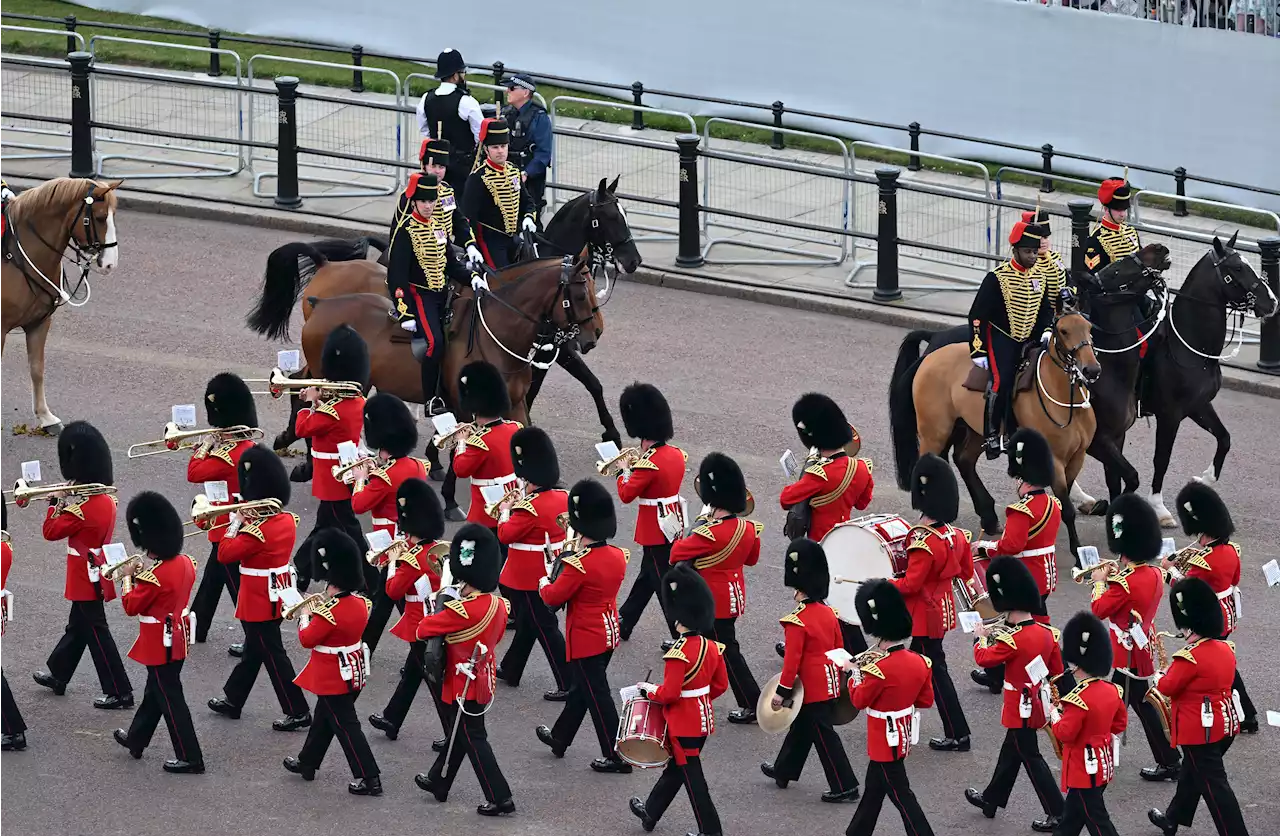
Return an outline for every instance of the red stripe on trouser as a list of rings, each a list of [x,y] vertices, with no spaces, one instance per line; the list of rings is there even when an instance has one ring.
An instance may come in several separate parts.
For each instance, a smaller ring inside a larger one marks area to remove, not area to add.
[[[160,692],[166,706],[165,717],[168,725],[172,725],[172,741],[178,758],[182,760],[187,760],[185,749],[182,745],[181,736],[174,718],[172,706],[162,684],[158,672],[155,675],[155,682]]]
[[[422,329],[427,343],[427,356],[434,356],[435,345],[434,342],[434,334],[426,315],[426,309],[424,304],[420,295],[414,287],[410,284],[409,291],[416,308],[419,325]]]
[[[992,338],[992,330],[989,324],[986,326],[987,336],[988,355],[990,370],[992,377],[992,392],[998,392],[1000,384],[1000,377],[997,359]]]
[[[491,268],[496,269],[496,265],[484,240],[483,228],[477,227],[475,234],[476,241],[482,253],[485,263]]]
[[[1139,357],[1141,358],[1145,357],[1149,345],[1144,340],[1139,347]],[[1136,327],[1135,330],[1139,339],[1143,339],[1144,335],[1140,327]]]

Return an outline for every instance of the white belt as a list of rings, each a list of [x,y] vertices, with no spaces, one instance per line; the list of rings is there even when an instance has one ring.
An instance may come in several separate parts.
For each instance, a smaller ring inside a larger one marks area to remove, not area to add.
[[[672,496],[654,499],[648,498],[638,498],[637,503],[644,506],[658,506],[666,504],[677,503],[681,499],[679,494]]]
[[[1133,638],[1129,631],[1120,627],[1113,621],[1107,619],[1107,623],[1111,631],[1124,649],[1129,650],[1133,649]]]
[[[905,709],[893,711],[882,711],[870,708],[866,709],[868,716],[880,719],[889,720],[894,720],[912,716],[915,710],[913,706]]]
[[[402,599],[407,603],[411,602],[418,603],[425,603],[425,596],[419,595],[407,595]]]
[[[1025,558],[1049,555],[1054,554],[1056,550],[1056,546],[1048,546],[1040,548],[1022,551],[1012,556],[1019,558]]]
[[[354,653],[361,650],[364,645],[363,641],[351,645],[338,647],[320,645],[312,648],[319,652],[332,655],[336,655],[344,653]]]
[[[483,479],[471,478],[471,484],[476,487],[483,487],[500,485],[515,481],[516,477],[513,472],[504,476],[490,479]]]
[[[681,698],[695,698],[707,695],[710,691],[710,686],[704,686],[696,689],[683,690],[679,693]]]
[[[397,520],[383,517],[372,517],[372,524],[375,526],[394,526],[397,524]]]
[[[160,624],[164,623],[161,620],[151,616],[141,615],[138,618],[139,622],[143,624]]]
[[[1232,586],[1216,594],[1217,599],[1224,600],[1234,595],[1237,591],[1237,587]]]
[[[547,548],[554,550],[558,550],[564,547],[564,541],[559,541],[544,545],[539,545],[523,543],[512,543],[507,545],[509,550],[517,550],[533,552],[540,552]]]
[[[332,460],[340,460],[340,455],[336,452],[326,452],[318,451],[313,449],[311,454],[313,458],[317,459]]]
[[[254,569],[241,565],[240,570],[240,574],[246,576],[261,577],[268,578],[274,573],[280,573],[282,569],[286,569],[289,567],[281,567],[277,569]]]

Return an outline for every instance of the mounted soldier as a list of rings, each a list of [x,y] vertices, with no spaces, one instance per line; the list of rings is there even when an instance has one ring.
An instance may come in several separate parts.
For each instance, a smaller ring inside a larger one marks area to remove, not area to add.
[[[469,173],[478,141],[483,117],[478,101],[470,93],[465,84],[466,64],[461,54],[455,49],[446,49],[437,57],[435,77],[441,82],[438,86],[424,95],[417,108],[420,133],[424,137],[447,140],[450,144],[450,160],[445,178],[455,191],[461,191]]]
[[[534,209],[535,222],[541,230],[541,212],[546,203],[544,198],[548,168],[551,163],[553,135],[551,120],[544,107],[535,100],[536,84],[528,74],[518,74],[507,80],[507,106],[500,114],[510,127],[509,159],[520,171]]]
[[[405,189],[399,196],[389,238],[392,243],[399,228],[412,212],[413,196],[423,175],[433,175],[437,181],[438,196],[433,214],[448,233],[453,244],[466,250],[467,259],[473,269],[478,269],[483,262],[483,258],[474,241],[474,237],[466,220],[458,209],[458,196],[445,179],[453,146],[445,139],[424,139],[420,149],[421,170],[410,175]],[[384,267],[389,267],[391,247],[389,243],[379,258],[377,263]]]
[[[1046,292],[1056,315],[1061,313],[1063,309],[1074,297],[1068,286],[1066,268],[1061,254],[1052,249],[1050,218],[1048,211],[1044,209],[1023,212],[1021,218],[1040,238],[1036,268],[1043,278],[1046,286]]]
[[[496,271],[518,262],[519,234],[537,232],[533,216],[535,207],[522,181],[522,174],[508,159],[510,148],[510,129],[503,119],[486,119],[482,124],[480,136],[482,151],[464,189],[462,207],[486,263]]]

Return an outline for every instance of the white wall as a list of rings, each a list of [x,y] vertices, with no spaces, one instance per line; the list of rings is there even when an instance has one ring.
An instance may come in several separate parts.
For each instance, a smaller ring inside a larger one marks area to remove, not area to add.
[[[427,56],[452,45],[472,63],[502,62],[568,76],[628,83],[638,79],[648,87],[760,102],[784,101],[788,106],[843,114],[1037,146],[1049,141],[1061,150],[1201,174],[1226,180],[1280,189],[1280,39],[1175,26],[1009,0],[812,0],[796,5],[758,0],[592,0],[484,0],[480,5],[362,0],[88,0],[88,6],[162,16],[233,31],[361,44],[368,50]],[[923,150],[1037,166],[1040,158],[925,137]],[[1190,194],[1280,209],[1280,199],[1189,183]],[[848,134],[893,145],[905,145],[904,134],[849,126]],[[645,96],[646,103],[713,115],[728,109]],[[1057,162],[1056,169],[1097,176],[1118,173],[1115,169]],[[1134,173],[1131,178],[1142,187],[1173,191],[1172,180]],[[480,18],[511,21],[510,27],[480,26]],[[520,39],[521,28],[538,34]]]

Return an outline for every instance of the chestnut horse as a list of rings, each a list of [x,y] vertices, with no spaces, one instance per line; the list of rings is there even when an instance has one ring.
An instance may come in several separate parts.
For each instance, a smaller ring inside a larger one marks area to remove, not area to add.
[[[48,407],[44,389],[45,349],[53,314],[64,302],[78,307],[89,299],[88,274],[93,267],[105,275],[118,265],[119,255],[114,217],[120,180],[106,183],[89,179],[58,178],[22,192],[4,204],[2,290],[3,314],[0,353],[12,329],[23,328],[32,387],[33,411],[41,429],[55,435],[62,430],[62,422]],[[62,265],[69,247],[73,274],[78,267],[79,279],[69,278]]]

